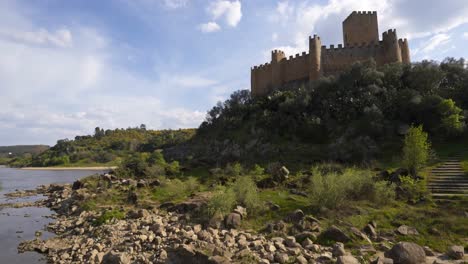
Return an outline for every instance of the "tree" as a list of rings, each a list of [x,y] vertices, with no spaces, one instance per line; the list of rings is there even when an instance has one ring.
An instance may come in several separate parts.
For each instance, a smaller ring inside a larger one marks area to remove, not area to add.
[[[416,176],[419,170],[427,163],[429,156],[430,148],[430,144],[428,140],[428,133],[424,132],[422,126],[412,126],[407,133],[404,140],[403,153],[403,165],[410,171],[411,175]]]
[[[463,131],[464,127],[462,112],[462,109],[456,106],[454,101],[451,99],[442,100],[438,106],[438,111],[441,116],[441,129],[448,135],[455,135],[460,133]]]

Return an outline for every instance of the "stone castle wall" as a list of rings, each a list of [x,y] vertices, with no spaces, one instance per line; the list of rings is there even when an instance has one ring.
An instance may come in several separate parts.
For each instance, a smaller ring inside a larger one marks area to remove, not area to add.
[[[316,36],[309,38],[309,52],[304,52],[288,58],[282,51],[276,50],[272,51],[271,62],[251,68],[251,88],[253,96],[265,95],[273,89],[289,82],[298,81],[305,81],[316,80],[322,76],[335,75],[345,70],[354,63],[358,61],[365,61],[370,59],[374,59],[378,65],[397,62],[410,63],[410,57],[408,43],[406,39],[402,39],[398,40],[396,30],[388,30],[382,34],[382,40],[379,40],[378,35],[374,36],[377,29],[377,17],[376,12],[354,12],[343,22],[344,28],[346,26],[344,37],[345,46],[342,45],[326,47],[321,45],[320,37]],[[367,25],[363,28],[369,30],[369,34],[362,33],[362,28],[357,28],[361,21]],[[348,44],[345,40],[349,40]]]

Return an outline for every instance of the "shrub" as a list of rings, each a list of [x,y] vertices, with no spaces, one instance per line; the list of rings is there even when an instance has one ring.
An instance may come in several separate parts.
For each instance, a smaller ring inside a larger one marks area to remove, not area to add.
[[[427,196],[428,192],[424,181],[414,179],[408,176],[400,176],[400,179],[401,183],[399,187],[398,194],[398,198],[406,200],[409,202],[413,203],[417,203],[419,201],[424,200]]]
[[[166,171],[167,175],[174,176],[180,173],[180,166],[178,161],[174,161],[172,162],[167,164],[166,169]]]
[[[246,176],[242,176],[237,179],[232,187],[235,194],[236,199],[237,203],[242,205],[246,207],[250,213],[254,213],[258,207],[259,209],[260,204],[257,187],[255,183],[251,177]]]
[[[396,191],[395,193],[396,186],[394,183],[390,183],[385,181],[379,181],[374,184],[374,189],[372,197],[373,202],[374,202],[379,205],[385,205],[390,203],[390,202],[395,200],[396,196]]]
[[[430,151],[430,144],[428,141],[428,134],[422,130],[422,126],[418,126],[416,127],[412,126],[407,133],[404,140],[403,155],[403,164],[410,172],[414,176],[416,176],[418,170],[422,168],[426,163],[429,157]]]
[[[225,174],[229,176],[237,176],[241,175],[243,170],[242,166],[239,162],[235,162],[237,163],[229,164],[227,165],[225,169]]]
[[[323,206],[330,209],[334,209],[341,206],[350,200],[358,200],[367,199],[381,204],[382,199],[393,199],[394,194],[391,193],[392,187],[384,191],[384,185],[387,182],[374,182],[372,171],[353,168],[342,169],[344,171],[331,171],[325,172],[319,167],[314,167],[312,170],[312,175],[309,190],[309,196],[312,206],[316,208],[319,208]]]
[[[125,213],[119,210],[115,209],[107,211],[106,211],[99,216],[93,223],[93,224],[97,226],[102,225],[113,219],[119,219],[117,220],[124,219],[125,217]]]
[[[231,212],[231,211],[235,205],[236,201],[236,196],[232,188],[225,188],[225,187],[216,191],[214,195],[209,201],[207,205],[207,214],[209,218],[210,218],[217,214],[225,215]]]

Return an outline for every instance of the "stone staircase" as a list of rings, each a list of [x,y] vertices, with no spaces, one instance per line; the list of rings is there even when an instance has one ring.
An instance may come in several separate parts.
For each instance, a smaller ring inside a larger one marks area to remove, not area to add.
[[[466,175],[461,166],[460,160],[455,157],[445,160],[443,164],[433,169],[429,177],[428,182],[428,187],[432,194],[432,197],[436,200],[447,200],[456,199],[464,197],[468,197],[468,175]]]

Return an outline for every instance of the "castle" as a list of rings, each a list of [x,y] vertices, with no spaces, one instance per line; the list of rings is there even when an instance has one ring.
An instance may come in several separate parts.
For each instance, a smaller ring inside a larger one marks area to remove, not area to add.
[[[374,59],[377,65],[381,65],[395,62],[406,63],[410,63],[410,57],[408,43],[407,39],[398,39],[397,34],[395,29],[390,29],[382,34],[382,40],[379,40],[378,27],[377,12],[359,12],[353,11],[343,22],[343,41],[344,45],[340,44],[336,47],[332,45],[328,48],[322,45],[319,36],[309,37],[309,53],[303,52],[287,58],[284,52],[277,50],[272,51],[271,62],[251,68],[251,91],[253,96],[259,96],[267,94],[273,89],[290,82],[316,80],[322,76],[335,75],[344,70],[357,61],[365,61],[370,59]]]

